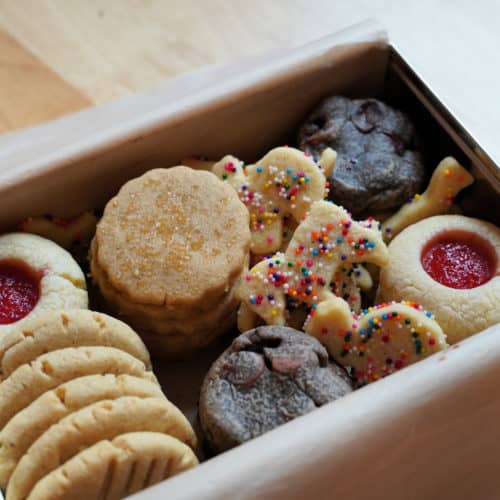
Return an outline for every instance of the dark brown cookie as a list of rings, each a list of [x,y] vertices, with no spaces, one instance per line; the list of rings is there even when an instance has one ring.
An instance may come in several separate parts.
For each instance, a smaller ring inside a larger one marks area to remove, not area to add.
[[[309,412],[352,391],[351,381],[344,370],[329,360],[326,349],[314,338],[292,328],[275,326],[262,326],[240,335],[212,366],[204,381],[201,392],[199,412],[201,425],[209,446],[215,452],[224,451],[262,434],[297,417]]]
[[[360,99],[354,100],[334,95],[325,99],[313,110],[299,130],[298,137],[299,147],[318,159],[325,148],[330,147],[336,150],[338,155],[331,179],[330,197],[334,202],[343,206],[356,215],[363,213],[393,209],[400,206],[410,197],[421,190],[425,175],[425,170],[421,155],[415,148],[416,142],[415,129],[407,116],[402,113],[375,99]]]

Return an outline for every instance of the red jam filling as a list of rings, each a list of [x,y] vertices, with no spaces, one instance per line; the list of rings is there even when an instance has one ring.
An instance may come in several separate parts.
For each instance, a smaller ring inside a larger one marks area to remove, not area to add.
[[[23,318],[34,308],[38,301],[40,296],[40,287],[41,275],[27,266],[21,260],[0,260],[0,324],[8,324],[13,323]]]
[[[473,235],[461,237],[456,237],[446,234],[441,238],[430,242],[423,251],[421,260],[424,270],[436,281],[445,286],[456,289],[469,289],[477,287],[489,281],[493,276],[496,265],[493,251],[488,247],[487,242],[482,241]]]

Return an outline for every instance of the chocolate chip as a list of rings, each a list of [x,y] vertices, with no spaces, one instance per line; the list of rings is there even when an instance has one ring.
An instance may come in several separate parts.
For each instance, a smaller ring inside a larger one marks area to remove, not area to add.
[[[223,366],[222,373],[226,376],[227,380],[233,384],[241,386],[249,386],[255,383],[262,374],[264,370],[265,365],[263,357],[257,353],[247,352],[241,352],[231,353],[228,357]]]
[[[383,112],[376,100],[368,100],[366,101],[362,101],[355,111],[352,116],[352,120],[358,130],[364,133],[367,133],[373,130],[383,119]]]

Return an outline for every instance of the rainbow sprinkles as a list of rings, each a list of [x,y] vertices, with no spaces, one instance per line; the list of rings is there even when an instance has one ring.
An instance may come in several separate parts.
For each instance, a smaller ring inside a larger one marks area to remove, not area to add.
[[[330,284],[342,269],[359,262],[368,262],[381,266],[388,261],[388,252],[380,232],[378,222],[371,218],[361,222],[354,221],[345,209],[327,201],[316,201],[312,206],[308,214],[297,228],[285,252],[279,252],[255,265],[247,274],[237,293],[241,303],[237,325],[243,331],[254,327],[258,316],[268,324],[286,325],[288,313],[287,302],[301,303],[313,308],[322,302],[334,298],[335,295],[330,288]]]

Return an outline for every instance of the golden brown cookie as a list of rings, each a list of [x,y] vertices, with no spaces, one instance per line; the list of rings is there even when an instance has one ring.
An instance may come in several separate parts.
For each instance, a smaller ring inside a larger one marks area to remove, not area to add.
[[[378,301],[407,300],[420,303],[423,307],[431,311],[447,336],[448,343],[453,344],[500,321],[500,228],[485,221],[459,215],[442,215],[428,218],[411,225],[405,229],[393,239],[389,245],[389,263],[381,269],[378,293]]]
[[[50,427],[69,414],[93,403],[104,400],[115,399],[125,396],[150,397],[163,398],[164,396],[159,385],[154,381],[143,379],[125,374],[117,375],[108,374],[104,375],[97,374],[77,378],[61,385],[54,389],[43,394],[14,416],[7,424],[0,433],[0,488],[5,489],[9,478],[18,462],[27,449]]]
[[[221,318],[232,314],[237,304],[233,293],[247,264],[250,237],[248,212],[232,188],[210,173],[179,166],[166,169],[155,169],[125,184],[116,197],[108,203],[92,244],[91,253],[91,267],[92,275],[109,307],[141,333],[161,336],[153,355],[170,355],[208,344],[213,337],[224,332],[220,324]],[[204,328],[189,335],[191,321],[204,324]],[[190,336],[183,345],[182,336]]]
[[[112,347],[99,347],[87,347],[67,348],[51,352],[40,356],[30,363],[22,365],[0,384],[0,430],[18,412],[30,404],[43,393],[54,388],[63,383],[78,377],[94,374],[127,374],[155,381],[156,379],[152,373],[147,371],[143,362],[123,351]]]
[[[28,500],[100,500],[117,500],[198,465],[198,461],[191,449],[173,437],[153,432],[135,432],[121,435],[111,441],[104,440],[81,452],[39,481],[28,496]]]
[[[196,447],[196,438],[190,424],[178,409],[171,403],[164,399],[154,398],[139,398],[133,396],[98,402],[69,415],[54,425],[37,440],[33,444],[23,456],[17,465],[8,483],[6,495],[6,500],[24,500],[39,480],[62,465],[82,450],[91,446],[104,439],[113,439],[121,434],[132,432],[147,431],[158,432],[170,435],[191,447]]]
[[[130,354],[143,362],[147,369],[151,368],[149,354],[144,344],[138,335],[126,324],[116,319],[102,313],[86,310],[48,311],[44,312],[32,319],[25,322],[19,327],[0,337],[0,380],[8,376],[17,368],[23,364],[32,362],[38,355],[68,347],[89,346],[106,346],[118,348]]]

